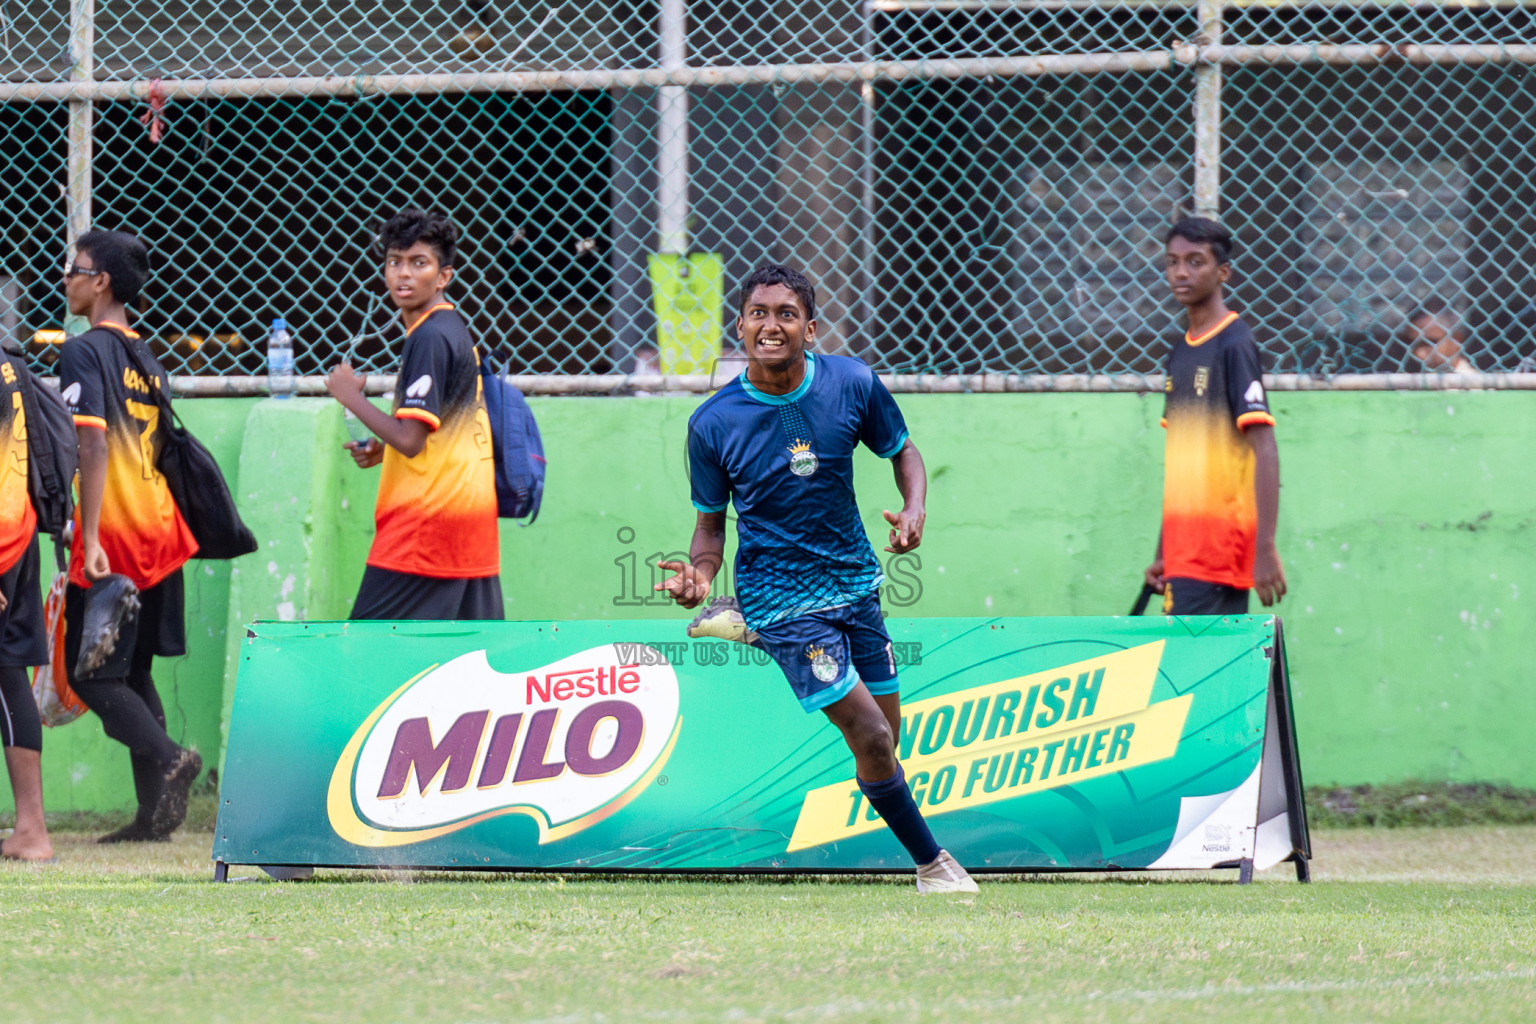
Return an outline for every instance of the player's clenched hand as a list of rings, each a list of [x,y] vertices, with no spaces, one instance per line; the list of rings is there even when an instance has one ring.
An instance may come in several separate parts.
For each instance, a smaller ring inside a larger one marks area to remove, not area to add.
[[[93,543],[88,540],[83,545],[82,571],[85,576],[89,581],[94,582],[102,579],[111,574],[111,566],[107,555],[99,543]]]
[[[1158,556],[1147,568],[1144,572],[1144,582],[1156,593],[1161,594],[1165,593],[1166,587],[1165,566],[1162,558]]]
[[[343,361],[332,368],[326,378],[326,389],[346,407],[353,408],[347,403],[349,398],[361,399],[366,381],[366,375],[358,375],[347,361]]]
[[[1272,547],[1261,546],[1255,554],[1253,575],[1254,579],[1254,589],[1263,607],[1269,607],[1279,602],[1286,592],[1286,581],[1277,550]]]
[[[884,509],[882,514],[891,527],[888,546],[883,550],[894,553],[902,553],[915,549],[920,545],[926,516],[923,509],[910,510],[904,508],[899,515]]]
[[[368,468],[378,465],[382,460],[384,452],[384,445],[376,439],[371,438],[363,442],[349,441],[342,446],[347,448],[359,468]]]
[[[675,572],[673,576],[656,585],[652,590],[668,592],[674,600],[684,608],[692,609],[702,602],[708,595],[711,583],[711,577],[697,567],[689,563],[668,561],[657,561],[657,567]]]

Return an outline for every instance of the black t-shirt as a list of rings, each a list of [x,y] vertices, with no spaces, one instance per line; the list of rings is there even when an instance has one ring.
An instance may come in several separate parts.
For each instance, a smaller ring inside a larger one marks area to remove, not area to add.
[[[1246,322],[1231,312],[1222,322],[1199,337],[1184,336],[1173,347],[1167,364],[1165,415],[1166,428],[1163,557],[1166,576],[1251,588],[1257,525],[1253,451],[1242,431],[1256,424],[1274,425],[1262,380],[1261,356]]]
[[[386,446],[375,513],[376,532],[367,563],[379,568],[437,578],[479,578],[499,573],[499,536],[490,425],[481,393],[478,357],[466,324],[451,304],[441,303],[427,311],[407,332],[396,388],[393,416],[425,423],[431,431],[424,449],[411,459]]]
[[[141,589],[153,587],[185,563],[198,548],[155,463],[164,437],[155,390],[168,392],[169,378],[135,333],[125,326],[105,321],[78,336],[66,339],[60,361],[61,394],[70,407],[77,430],[102,429],[107,437],[107,470],[98,528],[99,540],[113,571],[127,576]],[[88,586],[82,569],[83,547],[78,508],[69,577],[79,586]],[[130,360],[126,345],[132,343],[138,358]]]

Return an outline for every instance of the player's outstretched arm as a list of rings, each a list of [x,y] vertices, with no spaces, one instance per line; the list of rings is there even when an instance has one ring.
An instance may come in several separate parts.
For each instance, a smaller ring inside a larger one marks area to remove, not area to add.
[[[926,481],[925,467],[920,452],[909,438],[898,453],[891,459],[897,487],[903,499],[903,508],[898,515],[884,509],[883,516],[891,527],[889,543],[884,550],[895,553],[904,553],[920,546],[925,523]]]
[[[1286,581],[1276,545],[1276,535],[1280,486],[1278,452],[1273,428],[1265,424],[1253,424],[1245,432],[1255,454],[1255,491],[1257,518],[1257,536],[1253,572],[1254,588],[1263,606],[1269,607],[1279,602],[1286,592]]]
[[[364,390],[367,375],[358,375],[345,360],[331,369],[326,379],[327,390],[381,440],[408,458],[416,456],[424,448],[430,430],[424,422],[412,419],[399,419],[380,410],[367,400]],[[350,442],[345,446],[354,450],[354,458],[360,467],[376,464],[379,458],[362,459],[358,457],[359,451],[370,452],[371,442],[359,448],[356,442]]]
[[[698,512],[688,563],[663,561],[656,563],[659,567],[673,571],[674,575],[653,587],[657,591],[666,591],[682,607],[692,609],[701,603],[708,595],[712,581],[723,563],[726,521],[724,510],[717,512]]]

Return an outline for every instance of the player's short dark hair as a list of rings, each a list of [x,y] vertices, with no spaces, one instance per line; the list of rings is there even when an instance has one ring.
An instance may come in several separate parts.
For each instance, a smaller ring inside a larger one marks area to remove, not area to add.
[[[94,269],[106,272],[114,300],[127,306],[138,303],[141,291],[150,278],[149,257],[147,247],[137,237],[123,232],[102,230],[91,230],[80,236],[76,243],[77,252],[86,254],[91,258]]]
[[[1230,231],[1212,219],[1200,217],[1187,217],[1176,222],[1164,238],[1164,246],[1168,245],[1176,237],[1197,244],[1208,244],[1218,265],[1230,263],[1234,245],[1233,237]]]
[[[428,245],[436,254],[440,267],[452,267],[456,265],[459,230],[450,218],[444,214],[416,209],[408,209],[399,212],[384,223],[379,231],[377,242],[383,256],[392,250],[403,251],[419,242]]]
[[[786,287],[795,292],[805,309],[807,320],[814,320],[816,316],[815,291],[809,280],[800,272],[781,265],[769,263],[757,267],[742,284],[738,300],[738,312],[744,311],[754,290],[759,287],[778,285]]]

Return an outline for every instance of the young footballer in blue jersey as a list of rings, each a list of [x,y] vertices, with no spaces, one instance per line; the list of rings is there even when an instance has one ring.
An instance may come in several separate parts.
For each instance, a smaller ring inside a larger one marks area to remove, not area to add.
[[[755,270],[741,288],[737,331],[748,357],[748,369],[705,402],[689,420],[689,452],[693,502],[698,514],[688,562],[659,562],[675,574],[657,586],[687,609],[703,603],[723,562],[727,506],[734,502],[738,525],[736,584],[742,622],[731,635],[765,649],[781,667],[805,712],[821,711],[838,727],[854,757],[859,787],[916,863],[919,893],[976,892],[975,883],[953,857],[937,845],[909,791],[894,748],[901,718],[898,678],[877,595],[884,576],[858,516],[853,485],[853,451],[860,442],[892,463],[904,508],[883,514],[891,526],[888,552],[907,552],[920,545],[925,517],[926,478],[923,461],[888,390],[859,359],[806,352],[816,333],[814,289],[802,274],[779,265],[766,265]],[[716,613],[713,605],[699,619],[732,617],[735,607]]]

